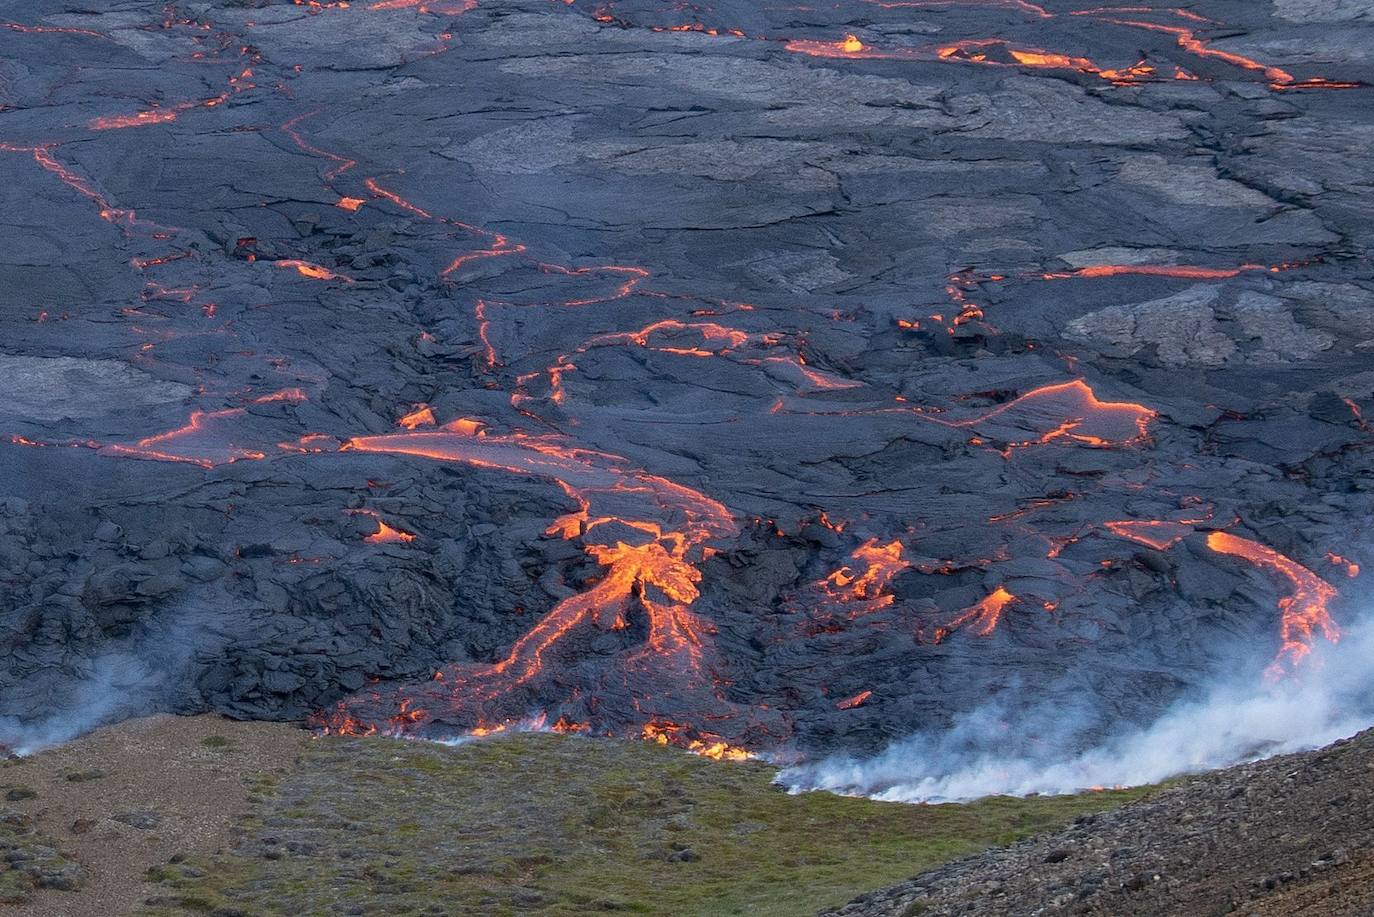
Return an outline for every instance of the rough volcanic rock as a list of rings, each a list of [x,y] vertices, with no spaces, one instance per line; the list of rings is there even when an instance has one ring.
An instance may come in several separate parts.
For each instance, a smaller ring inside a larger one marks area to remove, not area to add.
[[[536,720],[565,729],[650,737],[709,750],[868,751],[998,698],[1040,703],[1047,689],[1097,693],[1102,724],[1142,718],[1222,669],[1297,665],[1302,648],[1355,617],[1349,570],[1370,563],[1374,292],[1367,3],[1204,3],[1140,12],[1025,1],[772,8],[741,0],[690,6],[653,2],[124,2],[117,7],[36,0],[0,24],[0,167],[11,190],[0,226],[0,711],[9,741],[33,741],[151,708],[299,719],[347,731],[465,732]]]
[[[0,355],[0,402],[5,412],[40,421],[56,421],[69,418],[97,417],[131,407],[146,407],[184,400],[192,394],[192,387],[180,383],[162,381],[119,360],[91,360],[68,357],[42,358]]]

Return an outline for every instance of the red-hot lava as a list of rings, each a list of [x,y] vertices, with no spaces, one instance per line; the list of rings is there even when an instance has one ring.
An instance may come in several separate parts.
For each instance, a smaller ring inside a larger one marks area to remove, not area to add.
[[[1256,542],[1220,531],[1214,531],[1207,536],[1207,544],[1213,551],[1239,557],[1287,581],[1293,593],[1279,600],[1281,637],[1281,648],[1269,671],[1270,676],[1279,675],[1311,653],[1313,636],[1318,632],[1329,641],[1336,642],[1341,633],[1329,615],[1329,606],[1337,594],[1336,590],[1311,571],[1282,554]]]
[[[1212,531],[1207,535],[1206,544],[1212,551],[1240,558],[1285,580],[1293,591],[1279,601],[1281,646],[1275,660],[1268,670],[1269,677],[1277,676],[1290,669],[1311,652],[1314,635],[1318,633],[1333,643],[1339,639],[1340,631],[1330,616],[1329,606],[1338,595],[1337,590],[1307,568],[1288,557],[1257,542],[1222,531]],[[1107,521],[1104,526],[1114,534],[1161,551],[1169,550],[1194,532],[1197,524],[1205,520],[1166,521],[1144,520]],[[1332,563],[1344,566],[1349,577],[1359,576],[1359,567],[1334,554],[1327,554]]]
[[[1361,83],[1332,81],[1318,77],[1300,80],[1281,68],[1263,63],[1245,56],[1211,47],[1208,40],[1197,37],[1196,28],[1153,22],[1136,18],[1123,19],[1110,15],[1099,15],[1098,21],[1165,34],[1173,38],[1179,48],[1200,58],[1217,61],[1246,70],[1261,73],[1273,90],[1314,89],[1352,89],[1362,87]],[[1100,12],[1109,14],[1117,11],[1108,7]],[[1132,12],[1132,8],[1119,8],[1123,12]],[[1081,15],[1100,11],[1081,11]],[[1182,15],[1187,11],[1174,11]]]
[[[283,259],[275,262],[279,268],[293,269],[302,276],[317,280],[339,280],[346,283],[353,283],[352,278],[346,276],[330,270],[320,265],[297,259]]]
[[[738,759],[751,755],[737,742],[739,709],[723,698],[727,682],[714,668],[711,625],[692,609],[700,596],[701,562],[736,526],[728,509],[705,494],[639,469],[614,455],[583,449],[565,437],[489,433],[482,421],[463,418],[439,426],[433,408],[417,403],[396,420],[407,432],[345,439],[342,450],[465,464],[553,481],[578,508],[552,521],[547,534],[577,542],[601,574],[558,603],[493,662],[448,665],[425,685],[355,697],[319,720],[327,732],[411,732],[429,725],[480,735],[517,728],[542,728],[555,712],[554,730],[633,733],[715,758]],[[969,442],[1011,457],[1017,450],[1046,445],[1116,447],[1144,444],[1157,412],[1139,403],[1103,401],[1082,379],[1041,386],[966,417],[956,407],[883,409],[970,432]],[[783,332],[750,332],[713,322],[638,318],[636,330],[607,332],[588,339],[574,354],[602,347],[632,347],[699,359],[728,357],[790,382],[799,393],[838,392],[864,384],[809,364],[801,346],[785,354],[757,354],[790,342]],[[820,57],[883,60],[931,59],[1086,72],[1118,84],[1154,78],[1155,68],[1143,61],[1123,69],[1101,68],[1087,58],[1020,46],[999,38],[966,40],[934,49],[876,48],[849,34],[837,42],[790,40],[786,50]],[[1283,645],[1275,665],[1295,663],[1310,651],[1314,632],[1334,641],[1339,635],[1326,610],[1336,591],[1306,568],[1253,541],[1213,531],[1206,542],[1216,552],[1237,556],[1287,581],[1294,592],[1281,601]],[[120,455],[212,467],[268,455],[233,443],[231,426],[247,412],[242,408],[193,412],[185,426],[129,444],[76,443]],[[458,274],[477,260],[526,255],[526,246],[501,234],[434,214],[369,177],[329,196],[347,213],[391,211],[446,226],[482,247],[457,252],[436,274],[452,288]],[[872,537],[856,548],[850,561],[814,585],[850,618],[893,606],[892,580],[911,566],[900,540]],[[560,681],[559,665],[578,654],[577,641],[588,634],[622,637],[606,682],[623,681],[629,707],[608,711],[584,703]],[[564,266],[525,258],[518,262],[592,287],[592,293],[537,306],[581,307],[658,294],[642,289],[650,272],[634,265]],[[1161,265],[1101,265],[1039,275],[1045,279],[1131,275],[1218,280],[1275,268],[1246,263],[1232,269]],[[1209,47],[1188,29],[1104,17],[1108,22],[1166,33],[1192,54],[1261,72],[1275,89],[1326,87]],[[24,154],[96,205],[102,218],[128,229],[151,227],[110,201],[54,157],[52,145],[0,147]],[[935,631],[936,644],[961,627],[989,637],[1017,596],[1002,585]],[[170,122],[192,107],[214,107],[250,85],[245,68],[221,97],[97,119],[89,125],[100,130]],[[1121,521],[1103,524],[1118,536],[1165,551],[1194,531],[1194,521]],[[325,160],[324,181],[342,183],[359,162],[309,144],[298,128],[313,112],[295,117],[280,126],[301,152]],[[383,0],[367,8],[454,15],[474,8],[473,0]],[[489,334],[490,313],[527,304],[479,300],[475,308],[487,371],[494,377],[501,362]],[[947,290],[956,308],[946,330],[983,319],[982,309],[965,298],[975,281],[954,276]],[[303,455],[337,451],[339,442],[324,433],[277,445],[278,452]],[[308,279],[352,283],[353,279],[310,261],[286,258],[275,263]],[[418,538],[366,510],[355,510],[375,519],[379,529],[363,538],[373,544],[409,544]],[[563,376],[577,368],[568,353],[547,369],[550,402],[565,402]],[[726,735],[677,721],[685,707],[721,723]],[[306,396],[298,388],[231,403],[300,403]],[[1052,13],[1020,0],[986,1],[1048,20]],[[954,0],[874,1],[884,8],[943,6]],[[873,696],[868,689],[834,703],[840,711],[859,707]],[[175,259],[163,256],[132,261],[141,272]],[[1138,12],[1122,8],[1078,12],[1103,17]],[[1354,577],[1359,566],[1330,555]],[[191,291],[162,291],[149,298],[172,298]],[[307,2],[301,5],[343,8],[348,4]],[[671,30],[716,32],[689,24]]]
[[[378,526],[378,531],[364,537],[368,543],[379,544],[395,543],[406,544],[414,541],[417,536],[412,533],[396,528],[384,521],[377,512],[365,509],[349,510],[350,515],[359,515],[366,516],[374,520]]]
[[[785,50],[815,57],[878,60],[907,60],[918,59],[920,53],[914,49],[880,49],[867,45],[854,35],[848,34],[842,40],[834,41],[799,39],[788,40],[784,45]]]
[[[1109,521],[1103,524],[1112,533],[1160,551],[1167,551],[1194,531],[1194,526],[1183,522],[1122,520],[1120,521]]]
[[[686,725],[667,721],[656,721],[645,724],[641,733],[641,738],[665,745],[672,744],[703,756],[718,760],[742,761],[754,758],[754,754],[743,748],[731,745],[718,737],[707,735],[703,736],[693,728]]]
[[[548,534],[579,541],[588,555],[604,568],[604,574],[585,591],[561,601],[515,643],[504,657],[490,664],[456,664],[444,668],[433,681],[397,695],[408,700],[402,717],[393,716],[383,732],[403,732],[433,720],[467,731],[511,718],[509,707],[537,703],[545,710],[557,705],[547,694],[557,676],[548,669],[548,657],[577,632],[624,631],[634,615],[642,615],[647,629],[641,643],[622,652],[618,664],[624,673],[636,673],[630,684],[652,686],[667,676],[673,690],[692,692],[719,716],[731,715],[730,705],[719,699],[709,661],[711,628],[692,611],[701,575],[696,566],[708,541],[731,534],[736,525],[725,507],[698,492],[653,475],[630,469],[619,458],[577,448],[555,437],[487,434],[463,425],[449,425],[439,430],[354,438],[344,443],[343,450],[411,456],[526,474],[554,481],[580,508],[553,521]],[[646,735],[712,757],[739,757],[745,753],[724,740],[681,725],[670,728],[650,717],[642,727]],[[378,697],[344,705],[320,722],[330,731],[355,731],[374,720],[365,709],[386,704]],[[648,711],[655,700],[631,687],[637,708]],[[616,515],[628,503],[650,513],[639,518]],[[532,696],[519,691],[536,681],[543,688]]]
[[[847,710],[856,708],[864,704],[873,694],[872,690],[864,690],[855,695],[836,702],[835,707],[840,710]]]
[[[1007,445],[1001,450],[1005,456],[1018,449],[1060,441],[1098,447],[1135,445],[1148,439],[1150,423],[1158,416],[1154,410],[1133,402],[1103,402],[1082,379],[1069,382],[1042,386],[978,417],[962,421],[948,421],[933,417],[926,418],[954,426],[970,428],[1003,441]],[[1038,436],[1019,440],[1008,438],[1006,431],[1027,428],[1044,430]]]
[[[1019,450],[1054,444],[1109,448],[1138,446],[1148,441],[1150,424],[1159,416],[1155,410],[1134,402],[1102,401],[1085,381],[1078,379],[1038,387],[987,411],[964,419],[950,419],[948,408],[910,407],[902,397],[897,407],[858,410],[839,412],[807,411],[811,413],[851,416],[876,413],[905,414],[919,421],[970,431],[969,445],[995,450],[1008,459]]]
[[[442,15],[458,15],[475,9],[477,5],[477,0],[379,0],[367,6],[369,10],[378,11],[411,9],[421,13],[430,13]]]
[[[398,425],[408,429],[415,429],[422,426],[435,426],[437,422],[432,410],[427,404],[419,404],[415,409],[399,418]]]
[[[1005,66],[1018,66],[1036,69],[1069,70],[1092,75],[1118,85],[1126,85],[1156,78],[1156,68],[1142,60],[1127,67],[1102,68],[1090,59],[1029,47],[1018,47],[1005,40],[995,38],[965,40],[936,48],[936,55],[941,60]]]
[[[839,40],[793,39],[784,42],[787,51],[822,58],[872,60],[936,60],[1000,66],[1069,71],[1090,75],[1121,87],[1164,78],[1195,81],[1201,77],[1178,66],[1170,66],[1167,78],[1145,57],[1128,65],[1104,67],[1086,57],[1013,44],[1010,40],[998,37],[965,38],[931,48],[875,47],[850,34]],[[1185,9],[1120,6],[1069,11],[1071,16],[1089,17],[1101,23],[1159,33],[1172,38],[1179,49],[1192,56],[1261,74],[1274,91],[1309,89],[1362,89],[1363,83],[1314,77],[1301,79],[1276,66],[1265,64],[1246,56],[1213,48],[1209,40],[1198,36],[1198,26],[1222,28],[1222,24]],[[1020,0],[966,0],[1023,12],[1043,21],[1059,18],[1046,8]],[[960,5],[953,0],[865,0],[885,9],[948,7]],[[1153,21],[1140,17],[1153,15],[1187,20],[1188,26]]]
[[[15,32],[30,34],[60,34],[99,38],[105,40],[111,40],[109,36],[101,32],[79,28],[26,24],[10,21],[0,21],[0,27]]]
[[[892,604],[895,598],[886,591],[892,579],[913,565],[905,557],[900,539],[880,545],[878,538],[870,538],[853,551],[851,564],[847,564],[834,571],[818,584],[830,599],[846,608],[848,617],[853,618],[879,610]]]
[[[1015,601],[1017,597],[1000,585],[995,590],[977,603],[966,609],[946,624],[935,629],[933,642],[939,644],[954,631],[969,625],[974,634],[981,637],[990,636],[996,629],[1006,608]]]
[[[1328,552],[1326,556],[1329,561],[1334,564],[1343,568],[1348,578],[1353,578],[1358,577],[1361,569],[1359,564],[1351,561],[1346,558],[1334,553]]]
[[[237,461],[262,459],[267,456],[263,451],[236,446],[232,441],[232,421],[245,413],[244,409],[239,408],[209,412],[193,411],[187,423],[175,429],[143,439],[132,445],[114,444],[105,445],[91,444],[112,454],[145,459],[190,463],[208,468]]]
[[[16,152],[29,154],[41,168],[54,175],[62,182],[95,205],[102,220],[119,226],[128,233],[136,231],[155,239],[170,238],[175,230],[138,218],[134,210],[116,207],[104,194],[94,189],[90,182],[57,160],[53,154],[56,144],[43,144],[31,146],[22,146],[0,142],[0,152]]]
[[[378,520],[379,529],[377,533],[367,536],[365,540],[372,543],[408,543],[415,540],[416,535],[396,529],[386,523]]]
[[[889,10],[898,9],[942,9],[970,5],[997,7],[1024,13],[1040,19],[1051,19],[1055,16],[1042,6],[1023,0],[864,0],[864,2]]]

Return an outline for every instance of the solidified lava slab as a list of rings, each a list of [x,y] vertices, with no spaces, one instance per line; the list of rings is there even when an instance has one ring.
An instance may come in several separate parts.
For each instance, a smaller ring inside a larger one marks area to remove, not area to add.
[[[1022,703],[1092,695],[1103,722],[1143,718],[1241,656],[1278,680],[1353,619],[1360,566],[1368,567],[1374,368],[1372,17],[1356,2],[1104,7],[1067,3],[846,0],[833,6],[568,1],[123,3],[117,12],[37,0],[0,23],[0,164],[10,191],[0,225],[0,624],[0,712],[13,734],[71,729],[153,708],[312,721],[327,730],[448,736],[528,725],[673,743],[713,756],[870,750],[1000,697]]]

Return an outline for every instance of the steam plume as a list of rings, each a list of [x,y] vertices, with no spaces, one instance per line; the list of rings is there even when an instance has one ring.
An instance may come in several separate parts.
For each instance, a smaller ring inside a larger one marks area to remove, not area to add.
[[[183,683],[191,669],[191,658],[198,652],[212,654],[225,644],[225,637],[213,626],[221,604],[206,598],[185,600],[162,619],[147,623],[125,639],[115,642],[90,660],[80,678],[62,686],[63,695],[58,712],[38,720],[12,715],[0,715],[0,745],[19,754],[28,754],[65,742],[100,726],[135,716],[145,715],[175,707],[175,700],[190,689]]]
[[[915,734],[867,761],[842,756],[785,770],[778,779],[794,791],[820,789],[884,800],[910,802],[965,800],[985,796],[1071,793],[1093,787],[1142,785],[1184,773],[1227,766],[1247,760],[1322,746],[1374,724],[1374,668],[1368,664],[1374,649],[1374,622],[1364,621],[1352,627],[1338,645],[1321,644],[1295,673],[1273,682],[1264,681],[1253,666],[1235,669],[1202,691],[1174,705],[1148,726],[1126,730],[1093,743],[1086,738],[1101,728],[1084,703],[1066,705],[1059,696],[1028,711],[1013,711],[1007,702],[992,703],[961,719],[948,732]]]

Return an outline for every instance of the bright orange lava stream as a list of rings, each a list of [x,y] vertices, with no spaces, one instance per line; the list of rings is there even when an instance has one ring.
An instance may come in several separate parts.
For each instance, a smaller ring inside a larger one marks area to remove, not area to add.
[[[872,690],[865,690],[857,694],[836,702],[835,707],[840,710],[846,710],[853,709],[862,705],[872,696]]]
[[[650,474],[627,469],[619,458],[568,446],[556,437],[534,437],[521,434],[487,435],[468,427],[354,438],[346,442],[343,450],[408,455],[553,479],[581,508],[554,521],[548,532],[569,539],[581,539],[586,553],[607,570],[588,590],[560,602],[513,644],[505,657],[489,665],[451,665],[439,675],[452,714],[484,722],[483,708],[545,673],[546,654],[573,631],[587,626],[606,631],[624,630],[637,602],[647,616],[648,630],[642,646],[622,657],[626,669],[668,670],[695,683],[706,683],[705,656],[710,628],[691,611],[701,574],[694,564],[705,541],[734,532],[734,521],[723,506],[698,492]],[[679,730],[661,734],[691,750],[714,757],[735,757],[737,753],[698,734]],[[621,505],[627,496],[662,515],[661,520],[625,518],[595,509],[602,503]],[[358,728],[358,719],[343,707],[322,723],[327,730],[348,731]],[[434,711],[409,707],[401,719],[392,719],[391,731],[402,730],[433,715]],[[594,541],[603,527],[612,533],[607,544]]]
[[[1161,551],[1169,549],[1194,531],[1194,526],[1185,523],[1168,521],[1147,521],[1123,520],[1105,522],[1104,526],[1113,533],[1119,536]]]
[[[831,41],[804,39],[795,39],[787,41],[784,45],[785,50],[820,58],[839,58],[881,60],[912,60],[921,58],[921,53],[915,49],[900,48],[894,49],[879,49],[865,44],[853,35],[847,35],[842,41]]]
[[[401,732],[428,720],[452,717],[475,736],[546,723],[544,713],[523,721],[489,713],[537,678],[557,679],[548,661],[573,634],[627,632],[643,635],[614,659],[628,686],[659,677],[678,689],[723,702],[720,677],[711,669],[711,626],[693,611],[710,542],[735,534],[736,522],[725,506],[698,491],[630,466],[624,458],[575,446],[561,435],[489,434],[481,421],[463,418],[439,426],[432,407],[417,403],[396,421],[406,432],[348,438],[341,449],[458,463],[553,481],[578,508],[553,520],[546,533],[577,542],[602,571],[579,592],[561,600],[492,663],[447,665],[424,691],[400,697],[384,731]],[[977,416],[951,420],[934,409],[911,410],[912,417],[972,432],[971,444],[999,443],[1002,456],[1037,445],[1128,446],[1146,441],[1157,412],[1138,403],[1101,401],[1085,380],[1040,386]],[[864,384],[808,365],[802,347],[787,355],[736,356],[743,348],[777,348],[785,335],[744,331],[713,322],[659,319],[632,331],[597,334],[573,353],[609,346],[631,346],[694,359],[731,356],[807,392],[837,392]],[[1153,78],[1154,68],[1142,62],[1124,69],[1099,69],[1090,59],[1013,45],[1004,39],[970,39],[935,49],[875,48],[851,33],[839,41],[788,40],[786,50],[820,57],[883,60],[929,59],[1081,71],[1121,84]],[[1206,540],[1211,550],[1242,558],[1288,581],[1294,592],[1280,601],[1283,644],[1272,670],[1296,663],[1310,652],[1316,631],[1334,642],[1340,635],[1326,610],[1336,591],[1305,567],[1256,542],[1214,530]],[[233,444],[223,426],[249,412],[238,408],[193,412],[184,426],[128,444],[73,443],[118,455],[208,467],[267,456]],[[891,606],[891,581],[911,566],[900,540],[869,539],[854,550],[850,561],[815,584],[826,601],[842,603],[850,618]],[[431,213],[369,177],[352,197],[331,189],[334,206],[352,213],[390,210],[457,228],[487,246],[454,255],[437,274],[448,281],[477,260],[524,254],[527,248],[501,234]],[[632,698],[643,738],[719,759],[741,760],[752,754],[719,736],[666,718],[653,709],[656,700],[636,687]],[[658,294],[639,289],[650,272],[631,265],[570,267],[525,259],[545,273],[612,284],[606,292],[556,302],[557,306],[578,307]],[[1212,48],[1189,29],[1130,19],[1101,20],[1168,34],[1187,52],[1262,73],[1274,89],[1338,88],[1347,84],[1297,79],[1282,70]],[[96,205],[103,220],[165,239],[167,231],[114,207],[94,186],[55,159],[52,144],[27,147],[0,144],[0,151],[28,153],[38,165]],[[1040,275],[1044,279],[1132,274],[1190,279],[1222,279],[1277,268],[1245,263],[1233,269],[1162,265],[1100,265]],[[251,85],[252,69],[245,66],[218,97],[90,120],[90,129],[106,130],[168,123],[192,108],[217,106]],[[1016,596],[1000,587],[935,631],[936,644],[961,627],[989,637]],[[1167,551],[1195,529],[1190,522],[1120,520],[1103,524],[1115,535]],[[313,111],[280,125],[301,152],[327,160],[323,178],[331,183],[359,163],[309,144],[297,128]],[[475,0],[378,0],[366,8],[455,15],[475,8]],[[982,309],[966,301],[972,271],[954,275],[947,290],[958,309],[947,328],[983,319]],[[319,722],[326,731],[368,733],[380,729],[345,702]],[[352,283],[354,279],[307,260],[283,259],[273,263],[308,279]],[[368,510],[348,510],[374,518],[379,529],[363,538],[372,544],[407,544],[417,539]],[[479,301],[474,309],[488,369],[501,365],[489,332],[489,309],[508,304]],[[277,445],[282,453],[333,452],[338,441],[322,433]],[[577,368],[567,353],[547,369],[550,402],[564,402],[563,376]],[[294,387],[232,404],[302,403],[307,394]],[[883,8],[948,6],[958,0],[870,0]],[[1046,19],[1053,14],[1025,0],[981,0]],[[873,695],[868,689],[835,703],[840,711],[860,707]],[[176,254],[131,261],[141,271],[185,256]],[[1129,7],[1077,11],[1084,16],[1148,12]],[[189,302],[195,291],[158,289],[152,295]],[[586,732],[591,726],[561,717],[551,728]],[[348,3],[295,0],[299,6],[345,9]],[[1329,554],[1354,577],[1359,566]],[[693,25],[668,30],[716,32]],[[1,22],[13,31],[45,31]],[[1175,9],[1179,17],[1199,22],[1197,15]],[[518,386],[542,373],[517,377]],[[42,445],[14,436],[20,445]]]
[[[699,755],[717,760],[742,761],[752,759],[755,755],[745,749],[731,745],[715,737],[701,738],[695,737],[694,731],[686,725],[660,720],[645,724],[640,737],[664,745],[673,744]]]
[[[1138,18],[1118,18],[1122,15],[1172,15],[1187,21],[1217,27],[1221,24],[1185,9],[1121,6],[1074,10],[1069,15],[1091,17],[1099,22],[1160,33],[1172,37],[1179,48],[1196,57],[1215,61],[1262,74],[1274,91],[1302,89],[1362,89],[1363,83],[1333,80],[1317,77],[1299,80],[1285,70],[1238,54],[1213,48],[1206,39],[1198,38],[1195,28],[1149,21]],[[1125,67],[1101,67],[1088,58],[1028,47],[1017,47],[1003,38],[971,38],[933,48],[933,59],[998,66],[1018,66],[1039,69],[1066,70],[1093,75],[1120,87],[1160,78],[1156,68],[1144,59]],[[931,49],[872,47],[851,34],[839,41],[795,39],[784,42],[785,50],[816,57],[879,60],[915,60],[932,56]],[[1012,9],[1043,19],[1055,19],[1056,15],[1042,7],[1022,0],[963,0]],[[945,7],[957,5],[959,0],[865,0],[885,9]],[[1176,66],[1171,79],[1197,81],[1196,75]]]
[[[1104,16],[1100,21],[1166,34],[1174,38],[1178,47],[1196,56],[1220,61],[1239,68],[1262,73],[1274,90],[1302,89],[1348,89],[1359,88],[1361,84],[1326,80],[1321,78],[1298,80],[1290,73],[1278,67],[1265,64],[1245,56],[1212,48],[1206,40],[1198,38],[1194,30],[1187,27],[1163,24],[1135,19],[1120,19]]]
[[[853,566],[845,565],[828,575],[819,585],[833,599],[851,607],[849,617],[854,618],[891,605],[896,598],[885,591],[893,578],[913,565],[903,555],[903,547],[899,539],[880,545],[878,538],[870,538],[852,552]]]
[[[408,543],[413,541],[418,537],[413,534],[397,529],[378,519],[379,531],[363,539],[370,543]]]
[[[1002,454],[1009,455],[1013,450],[1063,440],[1095,447],[1131,445],[1147,439],[1149,424],[1159,415],[1154,410],[1133,402],[1107,402],[1100,400],[1083,379],[1048,385],[1033,390],[979,417],[963,421],[947,421],[932,417],[927,418],[950,426],[986,429],[999,420],[1014,420],[1018,425],[1049,426],[1046,431],[1034,439],[1008,442]]]
[[[295,259],[283,259],[275,262],[278,267],[292,269],[304,277],[319,280],[339,280],[346,283],[352,283],[353,279],[313,263]]]
[[[1257,271],[1278,272],[1282,267],[1269,267],[1264,265],[1246,264],[1231,268],[1214,268],[1180,265],[1125,265],[1106,264],[1088,266],[1070,271],[1045,273],[1041,275],[1043,279],[1050,280],[1077,278],[1093,278],[1128,275],[1169,277],[1183,279],[1211,280],[1232,278],[1246,272]]]
[[[938,644],[954,631],[968,624],[973,624],[975,635],[984,637],[989,636],[995,631],[1003,613],[1007,606],[1016,600],[1016,596],[1012,594],[1000,585],[990,594],[946,624],[936,629],[934,642]]]
[[[1267,673],[1273,678],[1311,653],[1314,632],[1320,631],[1321,635],[1333,643],[1339,641],[1340,631],[1330,617],[1328,607],[1338,592],[1310,570],[1287,557],[1259,543],[1224,532],[1214,531],[1208,535],[1207,544],[1213,551],[1239,557],[1288,581],[1293,590],[1292,594],[1281,599],[1279,605],[1281,616],[1281,649]]]

